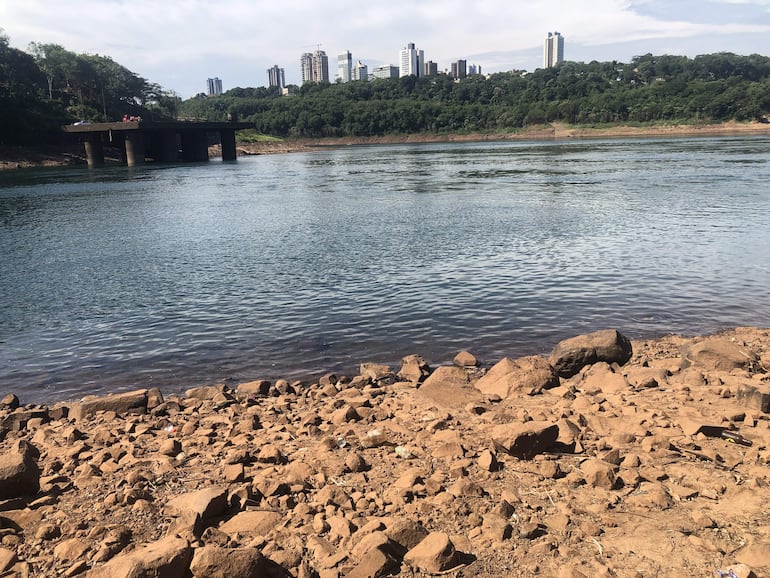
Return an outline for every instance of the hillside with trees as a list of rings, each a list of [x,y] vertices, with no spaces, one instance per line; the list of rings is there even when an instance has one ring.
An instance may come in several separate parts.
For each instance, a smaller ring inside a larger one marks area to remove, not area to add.
[[[100,121],[121,119],[124,114],[157,115],[166,118],[175,116],[177,106],[181,99],[139,76],[106,56],[73,53],[58,45],[32,43],[27,52],[12,48],[7,37],[0,28],[0,144],[29,145],[55,141],[60,137],[60,126],[79,120]]]
[[[718,53],[694,57],[645,54],[629,62],[565,62],[556,68],[472,76],[457,80],[445,74],[332,84],[324,83],[293,87],[291,96],[282,96],[273,88],[235,88],[215,98],[200,94],[186,101],[141,77],[106,56],[73,53],[56,44],[31,44],[26,52],[13,48],[0,28],[0,144],[31,144],[53,142],[59,137],[61,126],[81,119],[95,122],[120,119],[126,114],[154,118],[180,118],[223,121],[234,115],[240,120],[254,123],[258,132],[281,137],[361,137],[409,134],[506,133],[530,126],[556,122],[578,125],[669,123],[717,123],[731,121],[767,121],[770,116],[770,58],[758,55],[742,56],[730,53]]]
[[[196,96],[181,103],[180,112],[183,116],[211,120],[224,120],[228,113],[236,113],[241,120],[254,122],[259,132],[285,137],[378,136],[393,134],[480,132],[510,132],[531,125],[558,122],[573,124],[710,123],[732,121],[765,121],[770,113],[770,58],[758,55],[740,56],[728,52],[692,57],[642,55],[625,64],[617,62],[565,63],[556,68],[541,69],[531,73],[498,73],[488,76],[471,76],[457,81],[446,74],[333,84],[305,84],[292,96],[279,96],[275,90],[263,88],[235,88],[217,97]]]

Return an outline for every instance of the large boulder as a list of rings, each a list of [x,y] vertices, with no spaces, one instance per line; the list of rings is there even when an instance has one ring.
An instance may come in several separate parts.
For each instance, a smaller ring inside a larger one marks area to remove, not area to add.
[[[198,537],[213,519],[224,514],[228,507],[227,494],[227,486],[205,488],[197,491],[184,494],[170,500],[164,506],[165,513],[179,518],[179,525],[188,527]]]
[[[759,356],[753,351],[726,338],[716,336],[682,346],[681,350],[682,360],[682,368],[695,367],[705,370],[723,371],[728,372],[734,369],[744,369],[750,371],[759,366]]]
[[[529,395],[535,395],[541,393],[545,389],[559,386],[559,378],[554,369],[546,359],[540,356],[529,356],[516,359],[504,358],[490,369],[488,373],[476,382],[475,387],[487,395],[496,395],[504,399],[516,393],[521,393]]]
[[[188,575],[189,566],[193,556],[193,551],[187,540],[174,536],[169,536],[158,541],[144,545],[128,553],[117,556],[104,565],[93,569],[86,573],[86,578],[133,578],[144,577],[173,578],[183,578]]]
[[[412,567],[418,570],[429,573],[441,573],[451,569],[458,565],[459,561],[459,557],[454,545],[448,535],[442,532],[434,532],[429,535],[413,548],[408,551],[404,557],[404,561]]]
[[[148,404],[148,389],[142,389],[128,392],[103,396],[86,396],[79,402],[72,404],[69,409],[69,417],[79,420],[86,418],[100,411],[113,411],[118,414],[137,413],[146,413]]]
[[[584,367],[598,362],[615,363],[623,365],[632,357],[632,346],[630,340],[614,329],[608,329],[574,337],[559,342],[551,353],[549,360],[554,369],[560,377],[568,378],[574,376]]]
[[[246,578],[265,578],[269,575],[264,557],[256,548],[226,548],[217,546],[207,545],[196,549],[189,569],[194,577],[217,578],[229,578],[233,577]]]
[[[531,459],[537,454],[545,452],[554,446],[559,436],[559,425],[546,422],[531,421],[522,424],[518,423],[502,424],[493,428],[491,434],[493,445],[498,449],[520,459]]]
[[[417,383],[421,382],[430,375],[430,368],[424,358],[416,354],[412,354],[401,359],[401,368],[396,376],[406,382]]]
[[[35,447],[23,440],[19,440],[9,452],[0,455],[0,499],[8,499],[26,496],[34,495],[39,491],[41,471],[36,461],[40,454]]]
[[[443,366],[435,369],[433,373],[426,379],[418,390],[418,394],[422,397],[426,397],[439,406],[448,407],[463,407],[469,403],[477,403],[482,401],[481,393],[469,383],[468,373],[465,369],[454,366]]]

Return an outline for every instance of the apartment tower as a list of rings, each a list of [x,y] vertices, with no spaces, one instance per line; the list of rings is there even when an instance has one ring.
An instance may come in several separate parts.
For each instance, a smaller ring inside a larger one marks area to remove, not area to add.
[[[564,61],[564,39],[559,32],[550,33],[550,31],[545,39],[544,48],[543,68],[549,68],[554,67],[560,64]]]

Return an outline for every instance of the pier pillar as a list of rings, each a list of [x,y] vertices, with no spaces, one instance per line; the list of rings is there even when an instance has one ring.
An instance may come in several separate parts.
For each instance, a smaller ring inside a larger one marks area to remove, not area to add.
[[[220,132],[220,137],[222,156],[222,161],[231,161],[236,160],[237,156],[236,146],[235,131],[234,129],[222,129]]]
[[[181,132],[183,162],[203,162],[208,161],[208,141],[206,132],[202,130],[190,130]]]
[[[138,164],[143,164],[145,159],[145,152],[144,135],[139,131],[134,132],[127,132],[125,136],[125,152],[126,162],[128,166],[134,166]]]
[[[88,136],[84,141],[84,147],[88,165],[89,167],[100,166],[105,164],[104,152],[102,140],[100,133],[96,133]]]
[[[158,152],[159,156],[158,160],[164,162],[177,162],[179,159],[179,149],[177,139],[177,134],[175,130],[162,130],[158,135]]]

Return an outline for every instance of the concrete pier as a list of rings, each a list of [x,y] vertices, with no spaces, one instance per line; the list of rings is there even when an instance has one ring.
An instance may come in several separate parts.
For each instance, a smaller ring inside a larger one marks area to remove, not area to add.
[[[237,158],[235,131],[254,127],[252,123],[228,122],[221,123],[172,121],[159,122],[147,121],[130,121],[128,122],[102,123],[71,125],[62,128],[65,132],[81,137],[87,158],[89,167],[104,165],[104,146],[115,146],[121,149],[125,163],[129,166],[139,165],[148,160],[162,162],[208,162],[208,149],[210,135],[218,133],[222,149],[222,160],[233,161]]]

